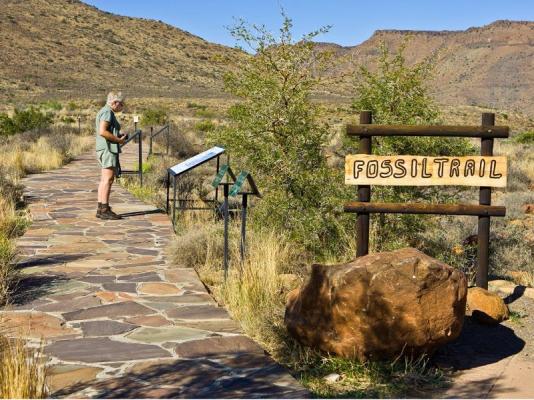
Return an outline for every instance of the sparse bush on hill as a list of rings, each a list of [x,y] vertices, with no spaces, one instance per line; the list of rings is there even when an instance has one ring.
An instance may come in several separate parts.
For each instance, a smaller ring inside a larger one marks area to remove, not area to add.
[[[534,144],[534,131],[527,131],[519,134],[514,137],[514,139],[517,143],[526,144]]]
[[[210,120],[204,120],[197,122],[195,125],[195,129],[201,132],[208,132],[213,131],[216,127],[214,123]]]
[[[406,42],[393,54],[383,42],[379,47],[380,54],[377,69],[374,73],[364,66],[360,66],[360,77],[356,84],[357,96],[352,106],[356,110],[371,110],[373,114],[373,123],[382,124],[438,124],[440,120],[439,109],[428,93],[428,85],[435,63],[431,57],[413,66],[407,66],[404,54]],[[378,214],[371,219],[373,232],[371,238],[374,251],[391,250],[397,248],[417,245],[419,240],[423,240],[422,234],[431,220],[429,216]],[[385,155],[405,154],[410,155],[448,156],[453,155],[459,156],[475,152],[468,139],[452,138],[414,137],[377,137],[373,139],[372,149],[374,154]],[[454,193],[441,187],[410,187],[374,186],[372,193],[373,201],[384,202],[448,202]],[[357,140],[347,139],[344,143],[348,153],[355,153],[357,148]]]
[[[144,126],[151,126],[164,125],[168,118],[168,112],[161,108],[150,108],[152,109],[147,109],[143,111],[141,118],[141,124]]]
[[[52,115],[48,113],[44,113],[35,108],[31,107],[22,111],[16,109],[12,117],[10,117],[6,114],[0,114],[0,135],[10,135],[36,129],[47,128],[52,122]]]
[[[216,115],[215,114],[212,110],[206,109],[205,107],[203,108],[196,109],[195,113],[195,117],[202,118],[212,118]]]
[[[286,16],[278,38],[260,26],[247,26],[242,20],[231,32],[235,38],[255,52],[255,57],[245,59],[235,73],[229,73],[225,78],[225,87],[228,92],[242,100],[228,110],[229,125],[221,128],[208,135],[211,142],[223,145],[232,156],[234,165],[251,173],[255,178],[265,197],[254,208],[253,220],[259,225],[287,233],[294,243],[302,245],[311,252],[324,253],[339,245],[341,225],[335,211],[339,206],[340,190],[343,190],[341,171],[333,171],[327,166],[324,150],[331,138],[328,126],[320,120],[318,107],[309,100],[311,93],[318,83],[317,72],[325,65],[326,54],[314,52],[313,39],[320,33],[327,32],[327,27],[304,36],[301,40],[294,40],[291,32],[292,22]]]
[[[47,109],[55,111],[59,111],[62,110],[63,106],[60,102],[52,100],[50,100],[39,104],[40,108]]]

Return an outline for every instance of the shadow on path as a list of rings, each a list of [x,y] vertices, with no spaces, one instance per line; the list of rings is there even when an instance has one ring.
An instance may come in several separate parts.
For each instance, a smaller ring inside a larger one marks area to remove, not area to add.
[[[50,265],[54,265],[64,263],[75,261],[82,259],[91,255],[88,253],[78,253],[74,254],[69,254],[49,255],[38,257],[40,256],[33,256],[28,258],[23,261],[17,263],[17,268],[20,269]]]
[[[159,209],[155,209],[153,210],[141,211],[124,213],[118,214],[122,217],[125,218],[135,216],[140,216],[152,214],[165,214],[165,210]]]
[[[12,304],[16,306],[19,305],[25,305],[50,293],[53,289],[58,287],[58,284],[71,280],[66,275],[59,274],[55,275],[34,275],[23,277],[18,283],[15,291],[12,295]]]
[[[226,361],[235,363],[234,368],[230,369],[214,360],[200,359],[193,360],[185,359],[149,366],[140,370],[130,372],[121,377],[107,380],[74,385],[54,393],[54,397],[61,397],[68,396],[90,386],[95,390],[93,397],[104,398],[304,398],[309,397],[309,393],[303,389],[299,391],[294,388],[282,385],[273,385],[273,382],[283,381],[288,372],[283,368],[274,364],[262,367],[264,361],[260,356],[256,359],[250,359],[251,354],[242,354],[229,354],[222,356]],[[238,365],[243,363],[247,365]]]
[[[525,342],[515,334],[513,330],[503,325],[483,325],[478,323],[470,317],[466,316],[463,328],[461,334],[458,339],[438,350],[431,360],[441,367],[450,368],[457,370],[464,370],[495,363],[503,359],[518,353],[524,348]]]
[[[503,299],[505,303],[506,304],[510,304],[522,297],[527,287],[523,286],[517,286],[513,289],[515,290],[505,298]]]

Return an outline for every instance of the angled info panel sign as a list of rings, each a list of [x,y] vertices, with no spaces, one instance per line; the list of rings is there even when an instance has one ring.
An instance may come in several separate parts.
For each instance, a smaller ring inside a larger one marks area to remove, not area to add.
[[[480,156],[449,157],[411,156],[407,155],[397,156],[381,156],[358,154],[346,156],[345,165],[345,183],[353,185],[421,186],[454,185],[469,186],[506,187],[507,179],[507,168],[506,157]]]
[[[168,169],[174,176],[179,175],[220,155],[226,151],[220,147],[214,147],[210,149],[194,156]]]
[[[231,196],[235,196],[238,194],[249,194],[254,195],[261,198],[262,197],[258,189],[254,180],[250,174],[246,171],[242,171],[237,177],[233,186],[231,187],[229,195]],[[247,182],[248,186],[247,190],[243,190],[245,182]]]

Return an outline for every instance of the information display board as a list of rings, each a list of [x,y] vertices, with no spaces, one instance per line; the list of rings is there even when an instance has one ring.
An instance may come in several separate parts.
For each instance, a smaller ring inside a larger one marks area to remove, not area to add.
[[[219,147],[214,147],[210,149],[196,155],[168,169],[174,176],[176,176],[188,171],[193,168],[202,164],[224,153],[226,149]]]

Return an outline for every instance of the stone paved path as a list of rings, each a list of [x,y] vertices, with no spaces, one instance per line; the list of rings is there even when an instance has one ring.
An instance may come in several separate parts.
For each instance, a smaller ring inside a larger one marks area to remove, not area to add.
[[[51,362],[49,385],[55,397],[193,397],[197,398],[246,397],[309,397],[308,392],[284,369],[271,360],[260,347],[242,333],[239,327],[209,295],[193,270],[173,266],[166,252],[174,234],[166,214],[149,212],[154,208],[135,199],[125,190],[115,185],[111,202],[116,212],[127,215],[122,221],[102,221],[95,218],[96,185],[99,173],[92,151],[59,170],[30,176],[23,181],[34,223],[18,242],[19,248],[25,257],[21,265],[24,276],[20,292],[24,296],[0,316],[3,325],[30,339],[30,345],[38,343],[42,336],[45,341],[45,351]],[[126,154],[122,161],[133,160],[133,154]]]

